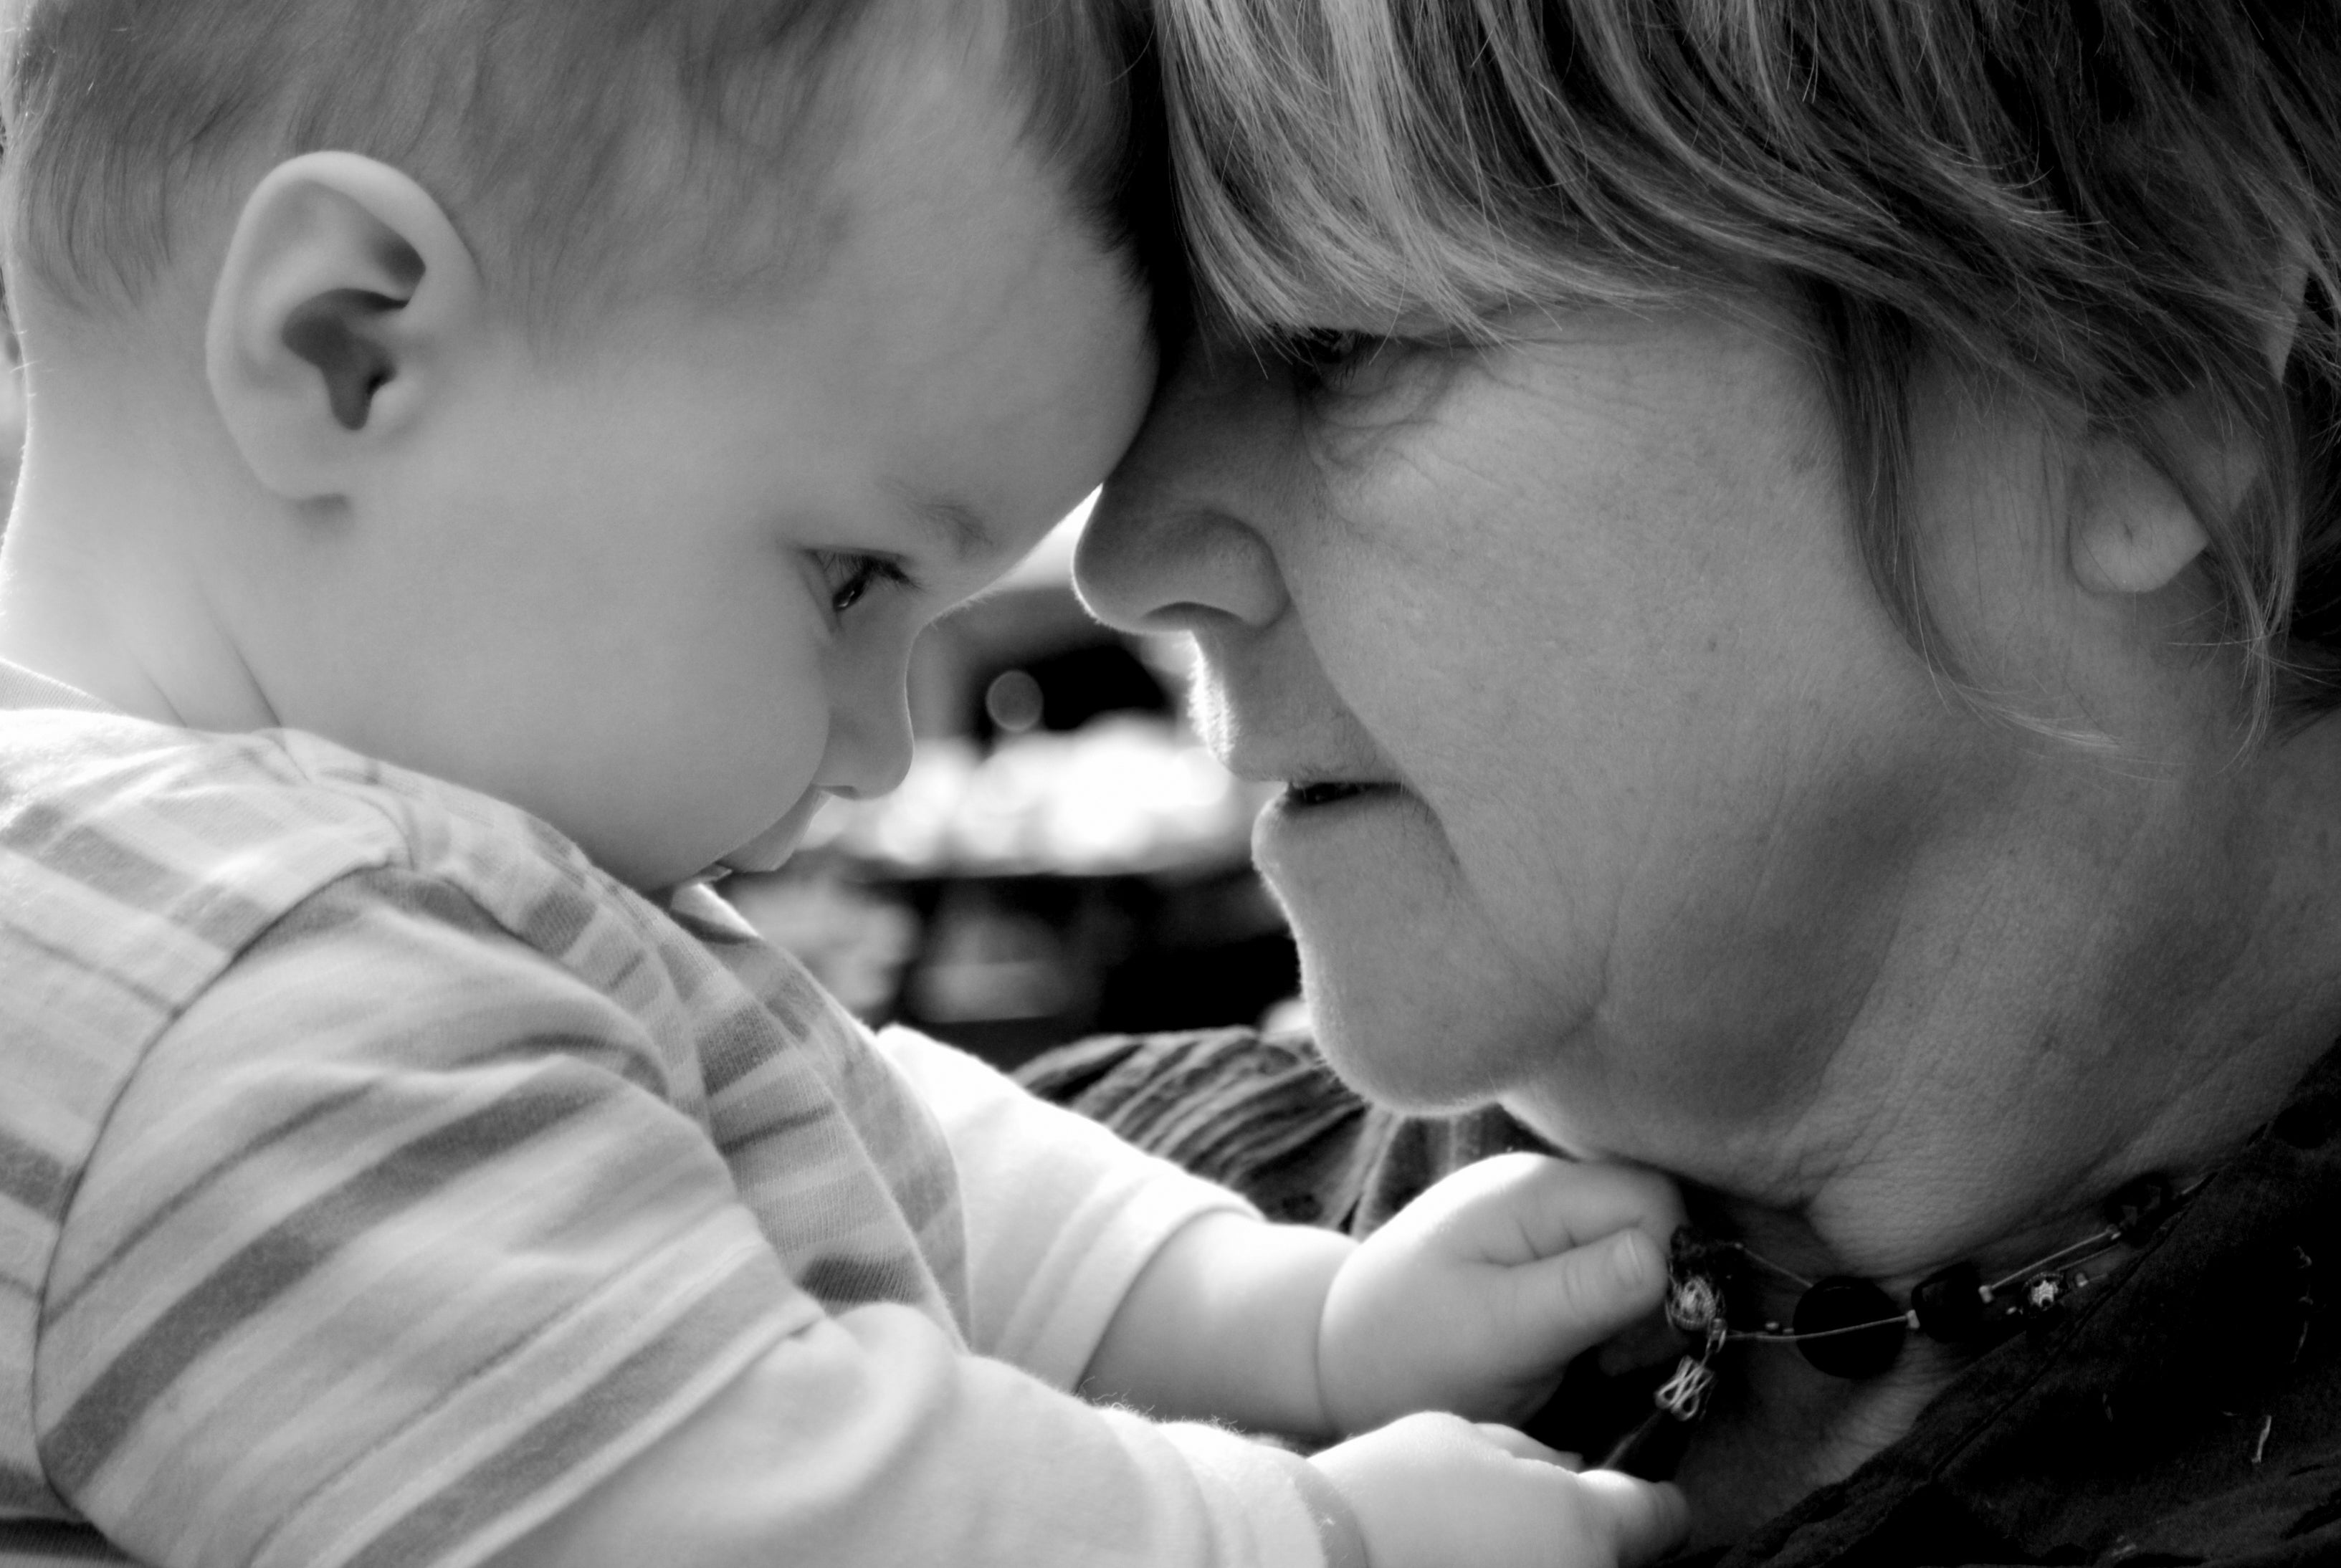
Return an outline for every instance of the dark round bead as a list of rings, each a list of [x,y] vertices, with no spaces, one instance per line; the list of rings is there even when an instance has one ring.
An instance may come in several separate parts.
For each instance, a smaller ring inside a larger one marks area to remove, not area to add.
[[[1912,1291],[1911,1305],[1921,1332],[1940,1343],[1962,1344],[1979,1336],[1984,1325],[1984,1304],[1981,1297],[1982,1278],[1977,1265],[1969,1261],[1950,1265],[1921,1281]]]
[[[1798,1335],[1826,1334],[1826,1337],[1798,1339],[1797,1346],[1809,1364],[1828,1374],[1850,1380],[1873,1376],[1889,1368],[1898,1356],[1908,1332],[1905,1318],[1889,1296],[1873,1282],[1850,1276],[1830,1276],[1817,1283],[1799,1297],[1793,1315],[1792,1330]]]
[[[2287,1107],[2274,1120],[2273,1130],[2277,1137],[2296,1147],[2306,1149],[2319,1146],[2332,1136],[2337,1121],[2341,1121],[2341,1101],[2327,1096],[2324,1098],[2309,1098]]]

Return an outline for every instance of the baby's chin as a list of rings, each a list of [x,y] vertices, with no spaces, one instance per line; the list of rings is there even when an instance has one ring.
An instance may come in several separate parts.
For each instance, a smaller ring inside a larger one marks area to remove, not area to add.
[[[795,845],[792,841],[783,849],[774,851],[762,849],[763,839],[755,841],[760,848],[732,852],[656,890],[662,893],[694,884],[717,884],[737,876],[761,876],[778,871],[793,857]]]
[[[739,849],[727,853],[715,861],[704,875],[714,877],[734,874],[762,875],[779,870],[793,857],[812,820],[827,797],[816,790],[804,797],[772,826]]]
[[[717,882],[733,875],[776,869],[791,858],[802,829],[778,843],[770,829],[740,849],[711,856],[712,847],[702,838],[698,844],[597,843],[580,835],[577,841],[595,865],[637,892],[661,903],[681,888],[693,885]]]
[[[644,896],[661,900],[690,884],[716,882],[734,875],[762,875],[780,869],[793,857],[827,794],[818,789],[806,791],[787,811],[734,848],[722,849],[726,839],[743,829],[735,817],[727,830],[708,831],[707,821],[689,822],[679,812],[655,823],[633,822],[631,831],[608,831],[601,839],[571,829],[572,835],[597,866]]]

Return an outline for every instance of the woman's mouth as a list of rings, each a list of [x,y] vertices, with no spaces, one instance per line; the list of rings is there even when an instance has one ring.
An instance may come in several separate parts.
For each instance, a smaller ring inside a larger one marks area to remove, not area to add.
[[[1352,781],[1325,780],[1288,784],[1284,793],[1286,800],[1296,809],[1311,809],[1330,805],[1392,788],[1388,785]]]

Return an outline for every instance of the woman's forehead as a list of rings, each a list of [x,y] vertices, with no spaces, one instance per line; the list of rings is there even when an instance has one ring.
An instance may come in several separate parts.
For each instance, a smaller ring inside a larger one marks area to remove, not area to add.
[[[1782,279],[1829,384],[1851,489],[1869,501],[1858,531],[1882,593],[1915,644],[1938,647],[1902,521],[1913,381],[1942,366],[2153,444],[2163,405],[2187,397],[2216,409],[2266,476],[2266,501],[2211,518],[2222,645],[2237,650],[2252,706],[2341,702],[2341,640],[2313,607],[2333,600],[2341,442],[2298,446],[2293,428],[2341,396],[2341,35],[2318,21],[2277,25],[2241,0],[2135,7],[2010,7],[1982,0],[1915,0],[1901,5],[1755,5],[1712,0],[1579,0],[1541,5],[1401,0],[1156,0],[1170,135],[1200,319],[1261,345],[1312,330],[1428,318],[1451,331],[1487,332],[1501,306],[1600,304],[1637,311],[1734,290],[1749,276]],[[2282,386],[2268,385],[2270,323],[2296,321]]]

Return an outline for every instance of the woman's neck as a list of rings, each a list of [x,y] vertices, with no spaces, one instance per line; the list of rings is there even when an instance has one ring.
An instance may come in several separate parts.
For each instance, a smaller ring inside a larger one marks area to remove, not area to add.
[[[1987,1332],[1967,1343],[1947,1344],[1907,1329],[1888,1367],[1868,1377],[1834,1376],[1811,1365],[1795,1342],[1735,1337],[1751,1332],[1771,1334],[1796,1323],[1798,1298],[1828,1266],[1825,1256],[1777,1216],[1733,1212],[1737,1205],[1709,1197],[1694,1203],[1708,1227],[1738,1243],[1719,1255],[1733,1262],[1724,1277],[1724,1321],[1733,1334],[1713,1363],[1718,1380],[1713,1408],[1692,1433],[1677,1478],[1690,1496],[1703,1543],[1734,1540],[1816,1488],[1841,1479],[1908,1432],[1927,1405],[1997,1337]],[[2043,1275],[2054,1275],[2067,1302],[2087,1297],[2137,1255],[2147,1230],[2114,1236],[2111,1213],[2047,1223],[1990,1255],[1965,1258],[1996,1291],[1995,1321],[2013,1311],[2025,1285]],[[1874,1280],[1898,1310],[1910,1308],[1917,1280]],[[2167,1204],[2147,1228],[2168,1217],[2192,1184],[2174,1181],[2163,1189]],[[1798,1258],[1792,1266],[1768,1248]]]
[[[1945,1344],[1909,1331],[1890,1367],[1868,1378],[1834,1377],[1809,1364],[1793,1341],[1732,1338],[1714,1359],[1718,1381],[1709,1409],[1693,1429],[1675,1478],[1692,1501],[1697,1545],[1732,1542],[1818,1487],[1840,1480],[1909,1432],[1926,1407],[2012,1326],[2006,1325],[1967,1344]],[[2224,1150],[2154,1174],[2167,1179],[2168,1201],[2145,1226],[2117,1236],[2108,1196],[2090,1186],[2043,1201],[2037,1214],[1962,1256],[1930,1258],[1924,1267],[1874,1279],[1898,1308],[1908,1309],[1919,1282],[1940,1267],[1970,1263],[1998,1295],[1994,1317],[2011,1310],[2024,1284],[2045,1273],[2057,1275],[2066,1305],[2078,1305],[2108,1285],[2227,1152]],[[1773,1331],[1794,1323],[1798,1298],[1815,1280],[1846,1271],[1838,1253],[1807,1219],[1714,1193],[1687,1194],[1694,1224],[1715,1238],[1734,1243],[1738,1263],[1726,1286],[1725,1321],[1735,1333]]]

